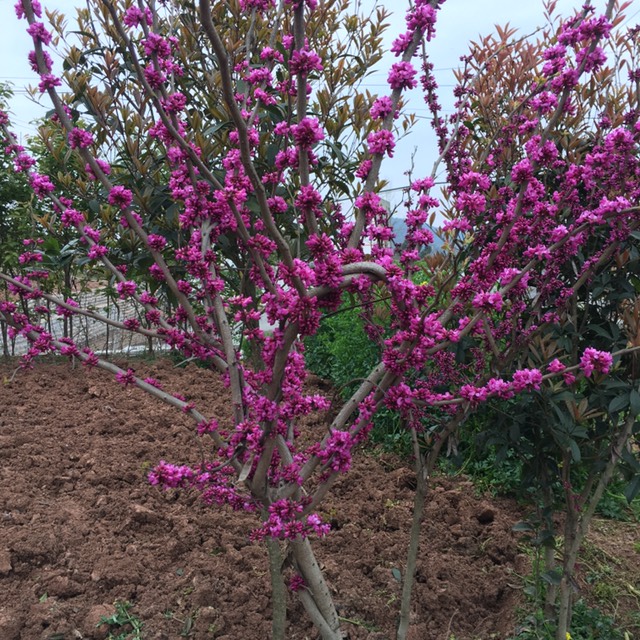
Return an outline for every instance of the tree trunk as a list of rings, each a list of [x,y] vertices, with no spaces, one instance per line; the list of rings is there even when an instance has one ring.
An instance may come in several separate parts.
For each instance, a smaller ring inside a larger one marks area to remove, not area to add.
[[[630,412],[611,446],[610,455],[605,467],[601,472],[595,488],[591,494],[584,493],[579,496],[579,503],[582,507],[580,512],[575,501],[578,497],[574,495],[568,482],[570,463],[569,454],[565,457],[563,468],[567,509],[567,519],[565,525],[565,532],[563,574],[559,587],[560,597],[560,602],[556,640],[566,640],[566,634],[570,631],[574,594],[574,581],[573,577],[579,551],[586,536],[597,506],[605,490],[612,478],[622,451],[627,445],[635,423],[635,415]],[[587,481],[586,486],[592,488],[592,482]]]
[[[282,574],[283,558],[279,542],[275,539],[267,536],[266,543],[269,556],[269,561],[272,595],[272,640],[285,640],[286,636],[287,614],[287,593],[286,588]]]
[[[290,543],[291,552],[297,568],[307,587],[300,592],[300,598],[312,621],[321,632],[323,640],[343,640],[343,635],[340,630],[340,624],[337,612],[328,586],[324,578],[307,539],[297,539]]]

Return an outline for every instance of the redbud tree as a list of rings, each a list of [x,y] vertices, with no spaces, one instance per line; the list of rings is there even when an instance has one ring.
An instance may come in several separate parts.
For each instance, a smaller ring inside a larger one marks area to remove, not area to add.
[[[112,282],[118,297],[135,303],[139,314],[121,323],[81,306],[75,298],[47,292],[43,253],[36,239],[25,239],[20,275],[0,274],[13,294],[27,303],[2,302],[0,315],[14,333],[30,340],[24,365],[51,351],[112,372],[121,385],[133,385],[192,416],[208,448],[208,459],[195,468],[161,460],[149,475],[152,483],[164,488],[194,487],[206,503],[257,513],[252,539],[265,541],[270,552],[274,603],[274,637],[284,637],[282,567],[292,565],[289,584],[324,639],[343,638],[330,590],[315,559],[309,538],[330,532],[317,511],[336,478],[349,471],[355,447],[366,440],[375,414],[382,406],[397,411],[414,437],[426,434],[436,456],[445,439],[479,404],[541,390],[549,379],[568,386],[588,377],[605,378],[623,357],[583,341],[534,366],[521,356],[548,327],[559,323],[594,278],[612,268],[625,253],[637,251],[640,128],[635,95],[621,103],[615,119],[592,121],[593,144],[580,155],[562,143],[560,132],[574,130],[573,117],[593,114],[583,109],[584,87],[605,72],[614,2],[601,15],[589,6],[560,26],[542,53],[535,75],[494,130],[480,138],[472,125],[478,70],[462,74],[455,115],[443,117],[428,52],[441,2],[420,0],[406,10],[406,30],[393,41],[388,93],[374,98],[357,87],[379,58],[383,16],[352,16],[347,2],[247,0],[212,6],[208,0],[166,3],[96,0],[78,14],[78,32],[68,34],[62,15],[52,14],[46,27],[38,0],[18,0],[16,11],[34,42],[30,62],[55,110],[42,135],[63,151],[70,170],[49,176],[14,139],[7,114],[0,116],[6,152],[51,212],[43,221],[50,233],[74,233],[94,274]],[[227,424],[147,379],[45,329],[46,301],[61,315],[81,314],[155,340],[218,371],[229,388],[234,420]],[[303,340],[317,331],[324,315],[336,312],[347,298],[361,307],[371,339],[381,342],[382,358],[345,402],[307,392]],[[431,112],[447,182],[440,199],[432,175],[412,176],[403,202],[408,232],[402,247],[395,246],[390,217],[379,196],[382,160],[393,157],[397,137],[407,125],[402,98],[419,86]],[[435,212],[444,214],[448,259],[424,263],[422,256],[432,242]],[[313,442],[299,427],[300,418],[318,410],[333,416],[322,438]],[[388,326],[377,326],[375,308],[382,297],[390,307]],[[64,51],[62,69],[56,69],[50,49],[56,45]],[[633,66],[628,77],[637,85],[640,74]],[[285,541],[289,562],[282,563],[281,543]],[[404,578],[409,600],[412,568]],[[398,636],[404,637],[409,616],[405,615]]]

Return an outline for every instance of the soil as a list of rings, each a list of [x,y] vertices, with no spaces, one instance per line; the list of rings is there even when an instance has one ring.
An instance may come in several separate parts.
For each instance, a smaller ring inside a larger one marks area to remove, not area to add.
[[[248,534],[257,525],[253,515],[202,506],[195,494],[158,491],[145,480],[149,468],[161,459],[177,463],[194,463],[200,458],[202,445],[189,418],[134,389],[120,387],[107,373],[45,361],[12,377],[15,367],[0,366],[0,466],[0,640],[57,640],[114,637],[133,628],[100,624],[102,618],[117,615],[115,604],[130,603],[129,615],[143,623],[141,637],[148,640],[175,639],[263,640],[270,637],[270,591],[266,553],[262,544],[250,542]],[[468,480],[437,479],[426,506],[414,599],[412,640],[429,640],[506,638],[512,631],[528,561],[511,528],[523,515],[516,502],[479,497]],[[391,456],[362,454],[323,504],[322,514],[333,524],[330,536],[312,543],[332,589],[350,640],[394,638],[401,586],[397,578],[404,564],[412,509],[414,474]],[[157,377],[168,390],[188,390],[188,399],[222,421],[229,416],[229,399],[217,375],[191,365],[180,370],[167,360],[135,363],[137,373]],[[318,638],[293,594],[290,598],[288,638],[298,640]],[[323,430],[322,415],[306,427]]]

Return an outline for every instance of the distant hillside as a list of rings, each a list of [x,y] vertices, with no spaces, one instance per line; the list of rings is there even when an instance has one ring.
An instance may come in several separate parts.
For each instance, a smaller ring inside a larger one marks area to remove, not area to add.
[[[396,236],[396,241],[398,244],[402,244],[406,238],[407,228],[405,220],[401,218],[391,217],[391,224]],[[444,243],[436,234],[431,227],[427,226],[434,234],[434,242],[430,245],[431,253],[435,253],[441,250]]]

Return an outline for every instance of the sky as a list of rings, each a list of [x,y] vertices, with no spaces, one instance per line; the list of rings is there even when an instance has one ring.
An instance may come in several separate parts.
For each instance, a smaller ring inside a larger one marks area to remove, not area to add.
[[[452,111],[453,99],[451,93],[454,82],[453,69],[458,67],[460,56],[467,53],[469,42],[494,31],[494,24],[508,24],[518,29],[518,35],[526,35],[544,23],[542,0],[522,0],[513,3],[502,0],[447,0],[439,13],[436,38],[430,45],[430,56],[436,70],[436,77],[441,88],[441,102],[445,111]],[[15,0],[0,0],[0,16],[3,21],[0,27],[0,82],[12,82],[16,94],[10,105],[13,114],[14,131],[20,135],[27,135],[32,129],[29,123],[45,114],[49,105],[39,106],[31,102],[23,88],[28,84],[37,84],[36,76],[30,69],[26,58],[30,48],[30,37],[25,33],[26,22],[15,19],[13,7]],[[418,92],[414,92],[414,96],[409,104],[420,118],[411,135],[399,143],[392,162],[387,162],[382,175],[390,181],[390,190],[386,197],[393,205],[398,201],[400,192],[406,181],[404,173],[409,167],[411,155],[415,152],[415,176],[430,174],[436,156],[435,141],[426,118],[428,113]],[[387,47],[394,38],[404,30],[405,3],[397,0],[393,2],[377,2],[393,12],[385,43]],[[58,9],[70,17],[75,15],[74,7],[84,3],[80,0],[40,0],[44,8]],[[364,86],[375,92],[381,93],[385,91],[386,71],[382,70],[369,77]],[[556,11],[558,15],[569,16],[582,4],[582,0],[557,0]],[[628,12],[630,22],[635,16],[640,22],[640,2],[638,7],[631,6]],[[596,8],[602,10],[607,0],[593,0]],[[377,0],[361,0],[362,7],[373,6]],[[386,57],[389,64],[395,60],[390,57]]]

